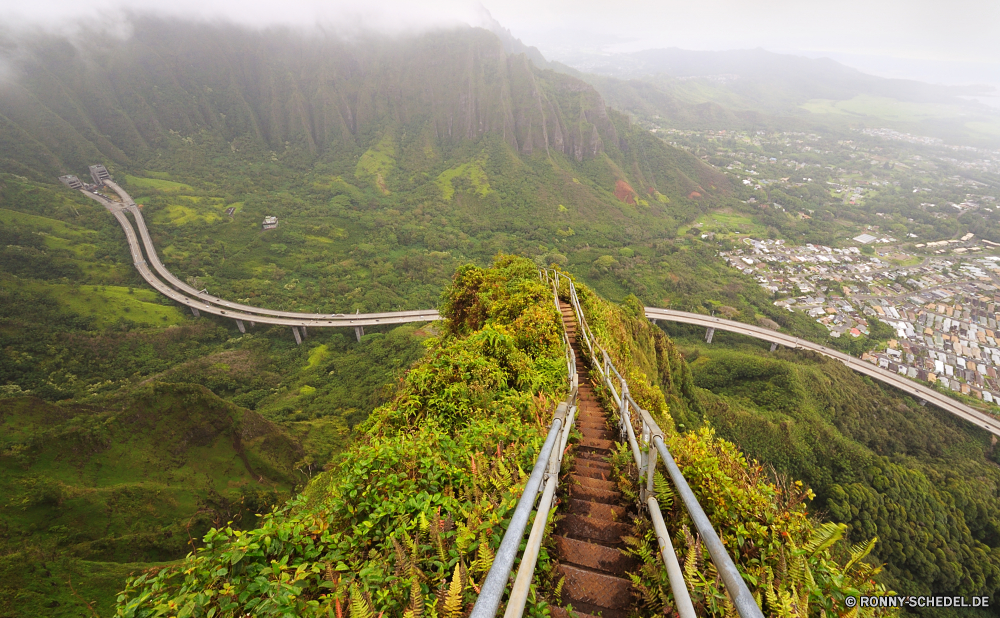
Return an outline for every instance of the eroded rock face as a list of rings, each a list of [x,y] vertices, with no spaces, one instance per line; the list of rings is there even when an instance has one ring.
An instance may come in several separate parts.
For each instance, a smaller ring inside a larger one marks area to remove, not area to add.
[[[499,38],[487,30],[466,28],[393,40],[373,39],[348,42],[328,36],[303,35],[289,31],[250,31],[233,26],[187,23],[145,18],[135,20],[133,35],[125,41],[94,37],[73,45],[59,38],[36,40],[20,46],[15,64],[17,77],[0,89],[6,134],[32,142],[36,153],[24,163],[43,168],[107,158],[121,162],[142,155],[175,139],[207,132],[226,142],[232,150],[256,148],[277,151],[296,146],[314,154],[370,141],[371,134],[391,126],[426,129],[440,145],[475,139],[487,133],[497,133],[520,154],[557,151],[580,161],[601,154],[605,143],[619,140],[601,96],[589,85],[575,78],[535,67],[524,54],[508,54]]]

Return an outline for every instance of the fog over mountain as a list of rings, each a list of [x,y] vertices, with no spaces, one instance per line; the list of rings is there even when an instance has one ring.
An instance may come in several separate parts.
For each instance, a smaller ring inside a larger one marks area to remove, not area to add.
[[[831,57],[863,70],[884,76],[947,83],[1000,83],[1000,61],[992,39],[1000,27],[1000,4],[986,0],[958,0],[951,3],[853,0],[826,4],[779,0],[764,5],[725,0],[698,3],[642,0],[614,6],[595,0],[569,3],[563,0],[488,2],[448,0],[414,3],[386,0],[371,2],[296,0],[281,3],[183,0],[167,3],[150,0],[104,0],[85,4],[59,0],[44,0],[32,3],[5,2],[5,28],[73,31],[95,28],[120,35],[128,33],[128,15],[146,12],[189,19],[224,20],[260,27],[291,24],[313,26],[342,33],[372,30],[388,33],[410,32],[458,24],[487,25],[490,14],[528,44],[539,47],[549,58],[571,63],[572,58],[588,53],[606,54],[672,47],[696,50],[727,50],[757,48],[816,57]]]

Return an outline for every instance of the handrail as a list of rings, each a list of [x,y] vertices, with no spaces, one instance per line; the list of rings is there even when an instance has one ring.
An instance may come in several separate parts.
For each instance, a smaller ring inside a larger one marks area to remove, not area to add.
[[[663,438],[664,434],[650,414],[636,403],[629,391],[627,382],[615,366],[607,352],[597,341],[586,320],[572,279],[564,276],[569,283],[570,301],[578,320],[578,333],[582,334],[590,359],[600,376],[619,412],[619,422],[622,436],[627,438],[641,478],[646,477],[645,487],[640,490],[640,497],[649,511],[665,565],[678,612],[682,618],[695,618],[695,612],[654,493],[654,478],[657,452],[663,460],[668,473],[711,557],[741,618],[763,618],[762,612],[749,590],[739,571],[666,446]],[[637,439],[632,423],[632,409],[636,412],[641,422],[641,433]],[[618,379],[617,389],[613,377]]]
[[[562,458],[576,411],[576,398],[578,390],[578,377],[576,373],[576,358],[564,329],[563,336],[566,352],[570,390],[567,400],[558,405],[545,441],[484,582],[469,618],[494,618],[499,607],[536,498],[541,490],[542,495],[509,599],[504,618],[519,618],[523,613],[559,476]],[[559,312],[558,279],[552,281],[544,270],[539,272],[540,278],[552,284],[553,298],[557,312]]]

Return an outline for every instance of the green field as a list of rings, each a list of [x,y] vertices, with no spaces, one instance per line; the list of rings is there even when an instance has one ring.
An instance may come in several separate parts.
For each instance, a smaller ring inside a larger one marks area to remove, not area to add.
[[[927,134],[929,126],[948,126],[946,133],[937,136],[942,137],[958,137],[960,133],[966,137],[981,140],[985,137],[994,138],[1000,136],[1000,116],[993,114],[972,113],[968,108],[957,105],[906,102],[889,98],[860,95],[847,100],[813,99],[801,105],[801,108],[815,114],[837,116],[848,118],[872,120],[889,123],[902,123],[916,131]]]
[[[678,227],[678,235],[686,233],[695,226],[703,233],[711,232],[724,235],[762,235],[766,233],[764,227],[756,223],[748,216],[740,214],[720,212],[702,214],[691,224]]]
[[[826,99],[814,99],[802,104],[802,108],[817,114],[836,114],[860,117],[872,117],[889,121],[918,122],[930,119],[949,118],[959,118],[969,114],[959,106],[904,102],[889,98],[860,95],[851,99],[838,101]]]
[[[180,195],[170,198],[170,203],[163,207],[157,208],[152,215],[153,223],[179,226],[194,223],[212,223],[222,220],[227,206],[222,198]]]
[[[33,292],[48,296],[57,301],[61,307],[71,312],[94,319],[96,327],[102,328],[110,326],[124,320],[160,327],[183,324],[187,319],[185,315],[177,306],[161,304],[163,297],[153,290],[115,286],[80,285],[34,281],[20,284]]]
[[[210,526],[232,520],[254,522],[254,512],[265,511],[295,483],[293,465],[299,455],[296,445],[274,425],[249,412],[222,401],[201,387],[155,384],[112,406],[58,406],[27,398],[2,400],[0,422],[0,490],[6,499],[0,510],[0,525],[5,532],[0,542],[0,616],[110,616],[116,593],[122,589],[126,575],[184,555]],[[118,414],[119,406],[127,407],[129,415]],[[82,611],[92,602],[91,612]]]
[[[152,189],[167,192],[192,191],[194,189],[189,185],[169,180],[157,178],[145,178],[126,175],[127,182],[130,188],[134,187],[145,189]],[[159,174],[165,176],[168,174]]]

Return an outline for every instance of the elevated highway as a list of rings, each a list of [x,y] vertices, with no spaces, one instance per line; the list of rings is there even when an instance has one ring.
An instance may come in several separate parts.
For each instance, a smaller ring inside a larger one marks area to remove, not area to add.
[[[708,342],[716,329],[756,338],[789,348],[810,350],[839,361],[852,369],[932,404],[1000,437],[1000,420],[960,402],[921,384],[872,364],[830,348],[772,330],[712,316],[645,306],[645,316],[654,321],[663,320],[699,326],[708,329]]]
[[[436,310],[416,310],[393,312],[354,314],[328,314],[292,312],[262,308],[225,300],[192,287],[172,274],[159,259],[141,211],[129,194],[111,180],[105,180],[105,184],[114,190],[123,200],[124,206],[133,216],[149,262],[157,273],[174,288],[190,297],[207,303],[221,306],[233,311],[240,311],[251,314],[277,317],[296,320],[301,319],[328,321],[332,319],[347,319],[353,322],[358,320],[393,319],[404,317],[413,317],[415,321],[433,321],[441,318]]]
[[[308,328],[353,327],[359,340],[365,326],[386,325],[439,320],[441,315],[435,310],[409,311],[360,314],[308,314],[268,310],[226,301],[195,290],[171,274],[158,258],[138,208],[128,195],[110,181],[104,181],[123,196],[124,205],[83,189],[81,193],[100,203],[117,219],[125,234],[134,265],[144,280],[160,293],[174,301],[190,308],[196,316],[202,312],[235,320],[241,332],[245,332],[245,323],[253,325],[258,323],[291,327],[296,341],[300,343]],[[142,245],[126,215],[127,210],[137,216],[150,258],[148,263],[142,252]],[[156,273],[168,280],[172,285],[163,282]],[[150,267],[149,261],[153,264],[156,274]],[[193,294],[184,293],[190,290]]]

